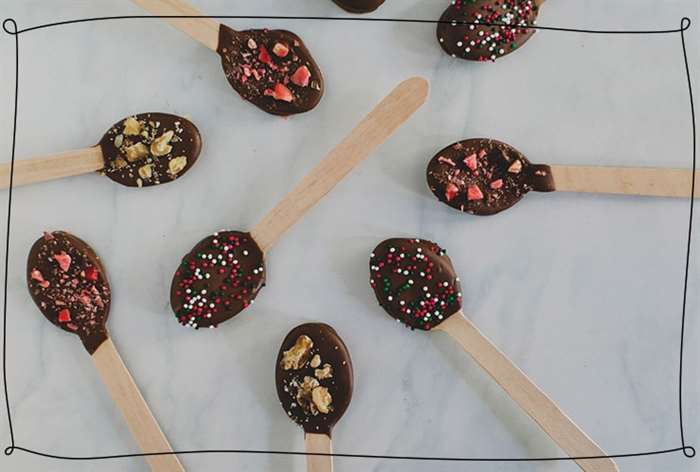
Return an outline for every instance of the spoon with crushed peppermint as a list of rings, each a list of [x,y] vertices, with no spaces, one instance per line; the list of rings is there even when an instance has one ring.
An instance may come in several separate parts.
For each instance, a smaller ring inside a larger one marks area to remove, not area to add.
[[[0,164],[0,188],[9,188],[11,171],[13,187],[95,172],[100,172],[116,182],[129,187],[147,187],[170,182],[180,177],[192,167],[200,154],[202,143],[201,136],[196,126],[187,119],[174,115],[162,113],[144,113],[125,118],[114,124],[106,133],[96,146],[45,156],[15,161],[13,170],[10,164]]]
[[[173,277],[170,294],[170,304],[176,318],[182,325],[196,328],[213,327],[233,317],[252,304],[265,281],[265,254],[285,231],[301,219],[303,215],[319,201],[356,166],[398,129],[427,99],[428,81],[415,76],[400,83],[285,197],[249,232],[233,231],[221,231],[205,238],[183,257]]]
[[[535,25],[539,10],[544,0],[453,0],[443,13],[437,26],[437,39],[443,50],[452,57],[466,60],[483,62],[494,61],[518,49],[531,38],[535,31],[531,26]]]
[[[434,242],[421,239],[392,238],[382,242],[374,249],[369,261],[370,283],[378,302],[391,317],[411,328],[426,331],[435,330],[447,332],[562,449],[570,457],[597,457],[606,455],[577,425],[465,316],[462,310],[462,296],[460,280],[446,251]],[[618,470],[614,462],[608,458],[596,459],[574,459],[583,471],[605,472]]]
[[[475,215],[492,215],[508,209],[520,201],[529,191],[548,192],[556,191],[619,194],[644,196],[688,198],[692,191],[693,173],[691,169],[553,165],[533,164],[520,152],[508,144],[489,138],[476,138],[463,140],[445,147],[430,160],[426,172],[428,187],[438,199],[453,208]],[[695,187],[700,188],[700,173],[695,176]]]
[[[275,380],[277,393],[282,406],[289,418],[303,428],[305,435],[305,451],[313,455],[307,455],[307,470],[313,472],[331,472],[333,468],[332,456],[331,431],[346,411],[351,401],[353,390],[353,370],[349,351],[337,332],[329,325],[321,323],[307,323],[296,327],[289,332],[283,341],[278,354],[275,369]]]
[[[185,16],[190,18],[163,18],[169,23],[221,56],[222,64],[227,80],[240,96],[267,113],[284,116],[302,113],[313,109],[319,102],[323,93],[323,78],[319,68],[302,40],[294,33],[284,30],[255,29],[236,31],[210,18],[203,17],[202,13],[182,0],[131,0],[156,16]]]
[[[47,232],[33,244],[28,257],[26,277],[30,295],[43,315],[53,324],[66,331],[77,335],[90,355],[107,389],[123,415],[133,436],[143,453],[155,453],[172,452],[172,449],[111,340],[106,326],[112,294],[105,269],[100,258],[86,242],[71,234],[63,231]],[[176,456],[164,454],[144,457],[154,472],[185,471]]]

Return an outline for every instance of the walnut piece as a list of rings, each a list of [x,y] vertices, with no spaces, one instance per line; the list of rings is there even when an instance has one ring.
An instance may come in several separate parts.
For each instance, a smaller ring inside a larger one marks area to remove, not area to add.
[[[319,355],[317,354],[312,357],[312,358],[309,365],[311,366],[309,367],[315,368],[319,367],[321,363],[321,359]]]
[[[333,370],[331,365],[327,363],[325,364],[324,364],[322,369],[315,369],[315,370],[314,374],[317,379],[321,380],[329,378],[331,378],[333,374]]]
[[[122,134],[118,134],[120,135],[115,136],[113,143],[116,148],[120,148],[122,146],[124,137]]]
[[[141,131],[141,123],[133,117],[128,117],[124,122],[124,127],[123,134],[132,136],[135,135],[139,135]]]
[[[146,179],[150,179],[152,176],[152,166],[151,164],[147,164],[143,166],[142,166],[138,169],[138,173],[141,178]]]
[[[313,404],[320,413],[326,414],[330,412],[331,408],[332,398],[326,387],[319,386],[312,389],[312,400]]]
[[[314,377],[305,376],[303,382],[298,387],[296,395],[296,401],[301,406],[304,411],[309,412],[313,415],[317,415],[318,411],[312,400],[312,393],[314,389],[320,386],[319,382]]]
[[[134,162],[141,159],[145,158],[148,154],[148,149],[143,143],[139,142],[126,148],[126,154],[128,162]]]
[[[126,161],[122,158],[121,157],[117,157],[111,164],[113,169],[119,170],[127,166],[128,165]]]
[[[174,135],[174,131],[170,130],[154,140],[151,144],[150,149],[152,155],[157,157],[166,155],[172,151],[172,146],[169,144]]]
[[[288,350],[284,352],[280,364],[283,370],[298,369],[302,368],[306,363],[309,357],[310,351],[313,346],[313,341],[307,335],[300,335],[297,339],[294,345]]]
[[[179,156],[172,159],[168,164],[169,169],[169,173],[174,176],[180,172],[186,167],[187,163],[187,156]]]

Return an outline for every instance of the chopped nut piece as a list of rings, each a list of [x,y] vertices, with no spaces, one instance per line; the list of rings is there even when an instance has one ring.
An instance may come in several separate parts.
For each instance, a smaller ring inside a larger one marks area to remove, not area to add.
[[[128,162],[133,162],[145,158],[148,154],[148,149],[143,143],[139,142],[126,148],[126,154]]]
[[[152,176],[152,164],[147,164],[143,166],[142,166],[138,169],[138,173],[141,178],[146,179],[150,179]]]
[[[114,138],[114,146],[117,148],[121,147],[123,143],[123,139],[124,137],[121,133]]]
[[[306,363],[309,357],[310,351],[313,346],[313,341],[307,335],[300,335],[291,349],[284,351],[281,363],[282,370],[298,369],[302,368]]]
[[[331,378],[333,374],[333,370],[331,365],[327,363],[325,364],[324,364],[322,369],[316,369],[315,372],[315,377],[320,380]]]
[[[317,354],[313,356],[310,362],[310,367],[315,368],[317,368],[319,365],[320,367],[321,360],[320,356]]]
[[[247,44],[248,48],[253,50],[257,48],[257,43],[251,38],[249,38]]]
[[[317,386],[312,391],[312,401],[318,411],[324,414],[330,413],[330,406],[332,402],[332,398],[326,387]]]
[[[516,159],[509,167],[508,170],[509,173],[514,173],[516,174],[521,172],[522,168],[522,163],[521,161]]]
[[[128,117],[124,122],[124,128],[123,133],[126,135],[139,135],[141,131],[141,123],[133,117]]]
[[[169,143],[174,135],[174,131],[170,130],[154,140],[150,147],[151,153],[154,156],[162,156],[166,155],[172,151],[172,147]]]
[[[319,387],[319,383],[314,377],[305,376],[303,382],[298,386],[296,396],[297,403],[306,411],[310,411],[314,415],[316,415],[318,411],[312,401],[312,393],[315,388]]]
[[[117,157],[111,164],[113,169],[118,170],[123,168],[127,166],[127,161],[120,157]]]
[[[168,165],[169,169],[169,173],[174,176],[180,172],[186,167],[187,163],[187,156],[179,156],[174,158],[170,161]]]

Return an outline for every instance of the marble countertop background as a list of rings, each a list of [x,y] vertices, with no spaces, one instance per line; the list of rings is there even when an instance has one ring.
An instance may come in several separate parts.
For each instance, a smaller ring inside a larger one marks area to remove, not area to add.
[[[324,72],[328,89],[314,112],[284,120],[269,116],[240,100],[225,81],[217,56],[160,20],[139,19],[74,24],[21,35],[17,158],[93,145],[118,118],[143,111],[162,111],[190,116],[204,135],[204,151],[197,165],[177,183],[140,191],[121,187],[96,174],[16,189],[13,194],[7,301],[7,375],[17,445],[62,455],[101,455],[139,451],[78,339],[54,328],[38,313],[25,288],[24,267],[28,249],[43,230],[68,229],[90,242],[106,262],[115,296],[108,326],[115,343],[175,449],[303,449],[303,431],[286,418],[274,391],[273,368],[279,342],[295,324],[318,320],[332,324],[348,344],[355,365],[356,389],[352,405],[333,433],[336,453],[497,457],[560,456],[561,451],[452,340],[443,334],[411,332],[398,326],[377,305],[368,284],[368,255],[377,242],[390,236],[421,236],[446,246],[463,281],[466,314],[609,453],[629,453],[679,447],[678,372],[681,307],[689,202],[681,200],[569,194],[531,194],[510,211],[487,219],[463,215],[437,202],[423,181],[426,161],[441,147],[465,137],[489,136],[511,143],[537,163],[689,167],[692,154],[690,112],[680,35],[593,35],[539,31],[523,50],[491,65],[455,61],[440,51],[432,25],[364,22],[225,20],[232,27],[272,26],[292,29],[305,40]],[[430,102],[281,239],[268,256],[268,283],[253,307],[215,330],[192,331],[178,325],[167,304],[170,279],[180,257],[200,238],[220,228],[249,229],[399,81],[414,74],[427,77],[432,85]],[[558,0],[545,3],[538,24],[597,29],[675,29],[684,15],[696,21],[686,37],[696,93],[700,88],[700,8],[695,0]],[[695,230],[686,326],[684,403],[686,442],[699,447],[700,239]],[[21,28],[57,20],[144,13],[126,0],[3,0],[0,16],[15,18]],[[337,458],[336,471],[576,471],[574,463],[430,463]],[[192,0],[208,14],[345,16],[328,0]],[[303,456],[209,454],[181,456],[188,471],[305,471]],[[0,459],[0,469],[16,471],[147,471],[142,458],[89,462],[59,461],[18,453]],[[0,161],[11,159],[14,38],[1,34],[0,45]],[[617,460],[622,471],[699,471],[698,462],[677,454]],[[390,0],[371,17],[439,18],[445,0]],[[0,414],[0,443],[10,444],[4,409]],[[7,220],[7,192],[1,192],[0,221]]]

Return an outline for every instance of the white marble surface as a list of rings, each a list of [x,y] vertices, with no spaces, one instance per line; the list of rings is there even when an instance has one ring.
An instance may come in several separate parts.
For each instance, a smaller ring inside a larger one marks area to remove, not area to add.
[[[446,246],[464,282],[465,310],[482,329],[609,453],[626,453],[678,447],[677,384],[682,285],[689,205],[688,201],[570,194],[529,195],[513,210],[488,219],[464,216],[437,202],[426,188],[423,174],[427,159],[444,145],[465,137],[492,136],[514,144],[533,160],[550,163],[690,166],[690,116],[679,36],[600,36],[540,31],[523,50],[496,64],[479,65],[452,60],[440,51],[431,25],[342,22],[226,21],[235,28],[265,24],[293,29],[303,37],[325,72],[328,90],[314,112],[286,120],[268,116],[238,99],[224,79],[216,56],[158,19],[83,23],[22,34],[17,156],[22,157],[92,145],[115,120],[132,113],[155,110],[190,115],[205,136],[204,155],[194,169],[178,183],[140,191],[123,188],[96,174],[14,190],[8,287],[8,383],[17,445],[64,455],[97,455],[138,451],[79,340],[51,326],[38,312],[24,287],[24,263],[29,246],[44,229],[67,229],[90,241],[107,265],[115,295],[109,326],[113,339],[175,449],[230,448],[302,450],[303,432],[285,417],[274,392],[273,363],[281,338],[297,323],[318,319],[334,325],[351,349],[356,371],[356,396],[334,435],[335,452],[383,454],[497,457],[559,456],[561,452],[448,337],[403,330],[379,309],[368,286],[367,256],[377,242],[388,236],[423,236]],[[192,331],[176,324],[166,299],[171,276],[180,257],[201,237],[219,228],[250,228],[399,80],[419,73],[432,81],[431,99],[423,109],[292,229],[268,255],[268,284],[253,307],[216,330]],[[686,37],[695,78],[700,70],[700,9],[694,0],[547,1],[539,24],[589,28],[676,28],[684,15],[697,21]],[[127,1],[3,0],[0,17],[14,17],[21,28],[62,19],[143,13]],[[698,447],[700,241],[696,230],[686,331],[685,410],[687,442]],[[338,459],[335,470],[412,471],[575,471],[572,462],[449,464]],[[344,15],[328,0],[198,0],[194,3],[209,14]],[[213,454],[181,457],[188,470],[303,471],[303,457]],[[140,458],[91,463],[50,460],[19,452],[0,459],[0,469],[16,471],[146,471]],[[10,160],[14,39],[2,33],[0,45],[0,161]],[[438,18],[446,2],[441,0],[390,0],[374,17]],[[618,460],[622,471],[698,470],[698,462],[679,454]],[[4,409],[0,414],[0,443],[9,445]],[[6,221],[6,192],[1,193],[0,221]]]

